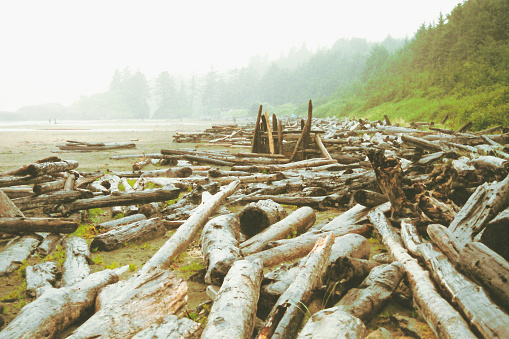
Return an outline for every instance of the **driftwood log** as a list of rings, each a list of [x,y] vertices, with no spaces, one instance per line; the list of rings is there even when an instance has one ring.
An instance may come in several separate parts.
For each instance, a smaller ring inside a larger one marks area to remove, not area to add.
[[[308,304],[311,299],[313,290],[320,286],[326,269],[330,252],[334,239],[334,235],[329,235],[316,242],[315,246],[309,254],[302,268],[293,282],[278,300],[258,334],[257,339],[268,338],[291,338],[296,336],[303,318],[304,318],[303,305]]]
[[[164,318],[160,324],[154,324],[134,335],[131,339],[144,339],[169,338],[190,339],[199,338],[203,330],[200,323],[195,322],[187,318],[180,318],[174,315],[169,315]]]
[[[163,321],[168,315],[177,313],[186,303],[187,285],[182,279],[176,277],[171,271],[154,268],[137,274],[129,279],[108,286],[101,291],[97,298],[95,305],[95,313],[71,334],[67,339],[104,338],[128,338],[150,326]]]
[[[105,222],[99,224],[95,227],[101,230],[105,230],[107,231],[123,225],[125,225],[139,221],[144,220],[146,220],[146,216],[142,214],[134,214],[121,218],[115,219]]]
[[[475,338],[475,336],[470,330],[468,325],[457,311],[446,301],[439,295],[425,270],[421,268],[416,259],[412,258],[404,247],[400,238],[381,211],[376,209],[369,214],[370,221],[374,224],[377,231],[381,236],[384,243],[394,258],[404,265],[413,295],[414,300],[420,313],[435,333],[440,338]]]
[[[8,324],[0,333],[0,338],[4,339],[21,338],[31,339],[32,338],[55,338],[57,334],[73,323],[81,317],[93,307],[97,295],[101,288],[109,284],[117,282],[119,278],[115,271],[109,270],[104,270],[90,275],[86,278],[73,286],[65,287],[57,289],[51,288],[47,289],[41,296],[34,301],[23,307],[15,319]]]
[[[100,250],[98,251],[111,251],[126,246],[126,244],[135,243],[141,243],[145,241],[154,239],[158,237],[162,236],[166,233],[166,229],[161,218],[153,218],[146,220],[142,220],[116,227],[104,233],[95,236],[89,248]]]
[[[63,247],[66,253],[66,257],[63,266],[63,271],[61,283],[61,286],[70,286],[82,280],[90,274],[90,268],[88,264],[91,260],[89,247],[87,242],[83,238],[77,237],[71,237],[64,240]]]
[[[237,181],[230,184],[223,190],[215,194],[207,201],[198,207],[188,219],[182,224],[171,238],[166,241],[163,245],[139,271],[142,272],[159,265],[169,265],[177,255],[179,255],[193,240],[208,218],[219,206],[223,201],[237,189],[240,183]]]
[[[301,234],[311,227],[314,223],[316,219],[316,215],[314,211],[311,207],[301,207],[285,218],[271,225],[249,239],[240,244],[241,251],[244,256],[257,252],[262,249],[271,241],[287,238],[287,236],[296,236]]]
[[[37,252],[39,256],[44,257],[48,256],[47,255],[52,253],[60,243],[62,239],[62,238],[61,234],[53,233],[49,233],[51,234],[47,234],[37,248]]]
[[[503,257],[504,259],[509,261],[509,246],[507,246],[507,242],[509,239],[509,227],[506,226],[509,225],[509,208],[507,208],[500,213],[492,220],[488,223],[483,231],[479,241],[483,243]]]
[[[36,298],[43,294],[47,288],[52,288],[56,281],[57,267],[54,262],[49,261],[32,266],[27,266],[26,271],[26,290],[28,295]]]
[[[24,260],[28,259],[30,255],[34,252],[41,241],[42,237],[34,233],[26,236],[18,237],[12,240],[4,247],[0,253],[0,276],[6,275],[16,270],[21,264]]]
[[[63,191],[63,190],[48,194],[44,194],[39,196],[33,197],[28,197],[13,199],[13,203],[14,203],[18,206],[20,210],[29,210],[51,205],[57,205],[61,204],[70,203],[79,199],[87,198],[91,198],[93,196],[93,192],[81,190],[69,191]]]
[[[259,233],[271,225],[285,218],[287,214],[283,207],[279,204],[269,199],[265,200],[261,200],[249,204],[242,209],[239,213],[240,227],[240,231],[248,237],[251,237]]]
[[[223,279],[230,269],[234,262],[238,260],[242,257],[239,248],[239,240],[240,234],[238,217],[234,214],[229,214],[216,217],[207,222],[203,229],[201,237],[201,246],[204,262],[207,269],[205,276],[205,283],[221,286]]]
[[[201,338],[242,338],[247,339],[251,338],[254,326],[258,299],[260,294],[260,289],[263,273],[262,274],[263,267],[260,261],[251,262],[246,260],[240,260],[235,262],[225,278],[218,293],[208,317],[206,325]]]
[[[60,218],[62,219],[52,218],[0,218],[0,232],[15,234],[37,232],[69,233],[73,233],[78,227],[78,223],[70,219]]]

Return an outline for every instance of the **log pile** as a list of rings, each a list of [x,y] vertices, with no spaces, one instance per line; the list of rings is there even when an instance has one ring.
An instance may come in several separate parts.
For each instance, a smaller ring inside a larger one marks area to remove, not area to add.
[[[65,145],[56,145],[59,149],[64,151],[85,152],[102,151],[124,149],[131,149],[136,148],[136,144],[128,142],[103,142],[93,143],[78,141],[68,140]]]
[[[425,122],[406,127],[392,126],[387,116],[384,121],[313,119],[311,101],[306,122],[273,120],[260,109],[254,133],[234,126],[215,127],[190,140],[218,145],[251,135],[251,153],[165,149],[153,158],[174,159],[168,170],[100,174],[79,173],[76,161],[49,158],[0,174],[0,187],[33,186],[33,195],[21,197],[13,190],[0,193],[0,232],[16,236],[0,253],[0,275],[8,275],[37,250],[46,254],[62,236],[67,255],[61,280],[54,275],[54,267],[34,267],[26,271],[35,276],[29,291],[38,298],[25,308],[0,334],[0,338],[39,336],[54,337],[84,313],[89,318],[71,334],[71,338],[106,337],[151,337],[171,333],[180,337],[305,338],[365,337],[369,323],[390,300],[395,300],[399,290],[407,290],[412,300],[407,306],[419,314],[438,338],[509,338],[509,267],[508,258],[509,163],[505,155],[509,134],[469,133],[466,127],[459,131],[445,131]],[[200,244],[204,264],[203,283],[211,285],[213,304],[206,322],[202,326],[184,317],[188,285],[173,272],[173,261],[196,241]],[[167,235],[169,228],[178,229],[131,278],[117,282],[120,271],[89,274],[90,251],[109,251]],[[78,212],[100,207],[121,209],[126,216],[117,221],[95,225],[98,232],[90,245],[68,235],[78,226],[71,220]],[[389,255],[383,262],[372,256],[369,237],[376,233]],[[64,317],[66,298],[75,298],[80,305],[71,317]],[[320,211],[334,212],[334,218],[316,224]],[[45,307],[50,314],[34,315],[34,307]],[[289,155],[284,151],[285,140],[293,140]],[[43,218],[24,217],[36,211],[47,215]],[[311,309],[315,299],[322,299],[319,309]],[[26,318],[38,319],[28,327]],[[183,136],[175,142],[192,142]],[[48,306],[53,297],[60,303]],[[132,217],[122,206],[130,206]]]

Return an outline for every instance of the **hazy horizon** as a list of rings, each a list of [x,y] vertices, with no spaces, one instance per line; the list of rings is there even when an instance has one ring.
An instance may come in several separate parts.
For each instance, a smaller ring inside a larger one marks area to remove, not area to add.
[[[421,25],[435,22],[440,13],[447,15],[461,0],[427,1],[390,0],[386,1],[363,0],[355,2],[318,0],[312,3],[301,1],[261,1],[249,3],[228,0],[208,1],[189,1],[180,3],[158,0],[144,2],[111,0],[107,2],[51,0],[45,1],[22,0],[0,3],[0,33],[4,54],[0,69],[0,111],[15,111],[24,106],[51,103],[71,104],[83,96],[106,91],[115,69],[128,68],[141,71],[151,80],[164,70],[177,75],[204,74],[212,68],[221,71],[246,66],[252,57],[263,56],[274,59],[305,43],[310,50],[315,51],[320,48],[328,48],[339,39],[364,38],[371,42],[383,41],[388,35],[394,38],[411,38]]]

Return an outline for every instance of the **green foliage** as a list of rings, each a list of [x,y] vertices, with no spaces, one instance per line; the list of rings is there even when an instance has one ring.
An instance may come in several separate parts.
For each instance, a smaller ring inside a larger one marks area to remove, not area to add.
[[[128,270],[129,272],[133,272],[136,271],[137,267],[136,264],[132,263],[130,263],[129,266]]]
[[[109,265],[104,265],[105,269],[110,269],[112,270],[120,267],[119,263],[115,261],[113,262]]]
[[[93,257],[92,260],[93,261],[95,265],[103,265],[104,263],[104,262],[101,256],[99,255],[97,255]]]
[[[125,217],[124,213],[119,213],[115,215],[113,219],[120,219]]]
[[[93,238],[99,233],[95,225],[87,224],[81,224],[76,231],[69,235],[71,236],[75,236],[80,237],[84,239],[89,240]]]
[[[65,256],[66,256],[65,252],[60,244],[59,244],[53,252],[45,257],[44,260],[45,261],[56,261],[57,265],[61,267],[62,266],[64,261],[65,261]]]
[[[178,269],[182,272],[195,272],[203,269],[204,267],[203,263],[192,262],[187,266],[183,266]]]
[[[145,183],[145,188],[150,189],[161,188],[162,186],[158,184],[157,184],[149,181]]]

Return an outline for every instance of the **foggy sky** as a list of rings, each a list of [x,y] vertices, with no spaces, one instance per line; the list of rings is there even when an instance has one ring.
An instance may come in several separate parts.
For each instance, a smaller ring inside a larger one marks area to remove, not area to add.
[[[340,38],[357,37],[379,42],[389,35],[395,38],[412,37],[421,24],[435,22],[440,13],[447,14],[462,0],[342,0],[316,1],[284,0],[234,1],[230,0],[198,1],[149,0],[145,1],[119,0],[93,0],[81,1],[59,0],[0,0],[0,111],[14,111],[22,106],[52,102],[71,104],[81,96],[106,91],[115,69],[129,68],[142,71],[150,80],[164,70],[174,74],[203,74],[211,69],[224,70],[247,65],[251,55],[265,55],[275,58],[304,43],[312,50],[329,47]]]

